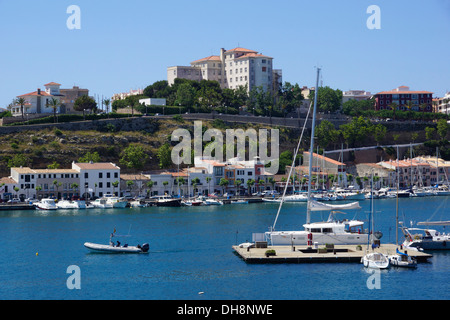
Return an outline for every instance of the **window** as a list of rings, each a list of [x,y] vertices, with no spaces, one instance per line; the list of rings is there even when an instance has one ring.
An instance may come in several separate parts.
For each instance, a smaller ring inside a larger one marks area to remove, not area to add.
[[[103,173],[101,172],[99,172],[99,179],[103,178]]]
[[[110,178],[110,172],[107,172],[106,174],[106,178]]]
[[[114,174],[114,178],[118,178],[118,173],[116,171]]]
[[[264,60],[263,58],[262,63],[265,64],[266,62],[265,58]]]
[[[88,174],[86,171],[84,174],[84,178],[87,179],[88,178]]]
[[[262,67],[262,72],[266,72],[266,67]]]

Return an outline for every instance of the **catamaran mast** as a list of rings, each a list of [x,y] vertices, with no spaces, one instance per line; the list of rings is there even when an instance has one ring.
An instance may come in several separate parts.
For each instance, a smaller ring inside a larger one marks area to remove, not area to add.
[[[309,158],[309,169],[308,173],[309,173],[308,181],[307,210],[307,214],[306,223],[309,224],[311,219],[311,204],[310,200],[311,194],[311,186],[312,170],[312,166],[314,146],[315,126],[316,116],[317,104],[317,100],[319,85],[320,70],[321,70],[318,66],[317,69],[317,77],[315,90],[314,97],[314,102],[312,122],[311,135],[310,151]]]

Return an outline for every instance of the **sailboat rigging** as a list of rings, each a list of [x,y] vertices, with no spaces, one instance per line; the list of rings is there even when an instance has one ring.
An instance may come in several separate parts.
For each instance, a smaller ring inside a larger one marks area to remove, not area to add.
[[[336,213],[343,213],[337,210],[360,208],[358,203],[336,206],[319,204],[311,199],[312,166],[313,160],[314,141],[318,90],[318,83],[321,69],[317,67],[317,76],[312,118],[310,147],[309,158],[309,172],[308,183],[307,206],[306,224],[303,225],[304,230],[284,231],[276,231],[275,227],[283,204],[287,188],[287,183],[273,224],[269,231],[264,233],[262,238],[261,234],[254,234],[253,239],[259,239],[263,238],[272,245],[307,245],[311,246],[313,241],[319,244],[363,244],[367,242],[368,234],[364,232],[363,226],[364,222],[356,220],[338,220],[334,217]],[[311,223],[311,211],[317,211],[324,210],[330,211],[329,219],[325,222],[319,222]],[[294,157],[288,179],[289,181],[295,162],[296,157],[299,150],[307,120],[309,115],[310,110],[308,110],[308,115],[305,121]]]

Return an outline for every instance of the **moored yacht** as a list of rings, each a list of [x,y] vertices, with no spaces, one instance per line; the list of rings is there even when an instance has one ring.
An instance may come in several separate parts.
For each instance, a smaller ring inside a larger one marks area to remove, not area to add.
[[[86,204],[84,200],[61,200],[56,203],[57,208],[62,209],[86,209]]]
[[[312,207],[311,211],[327,210],[331,211],[328,220],[324,222],[319,222],[307,223],[303,225],[304,230],[294,231],[270,231],[265,233],[266,240],[273,245],[309,245],[313,242],[317,242],[319,245],[328,243],[329,244],[354,245],[367,243],[369,235],[363,231],[364,222],[356,220],[337,220],[335,214],[339,212],[338,209],[355,209],[360,208],[358,202],[345,205],[325,205],[311,200]]]
[[[35,203],[35,205],[38,209],[45,210],[57,210],[58,208],[56,205],[55,200],[53,199],[48,198],[44,198],[39,201],[40,202]]]

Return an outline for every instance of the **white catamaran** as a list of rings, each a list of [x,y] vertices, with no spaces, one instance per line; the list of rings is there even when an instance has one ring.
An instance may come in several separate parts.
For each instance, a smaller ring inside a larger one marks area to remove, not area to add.
[[[273,225],[270,231],[264,233],[265,240],[272,245],[306,245],[311,246],[313,242],[320,244],[363,244],[368,242],[368,234],[364,232],[363,226],[364,222],[356,220],[336,220],[336,213],[344,213],[339,210],[350,209],[356,209],[360,208],[359,203],[357,202],[341,205],[328,205],[312,200],[311,189],[311,178],[314,144],[314,139],[311,138],[310,145],[309,160],[309,171],[307,203],[307,215],[306,224],[303,225],[304,230],[284,231],[279,231],[275,230],[276,223],[285,198],[287,187],[285,187],[276,217]],[[328,220],[324,222],[317,222],[311,223],[311,211],[322,211],[327,209],[330,213]],[[315,90],[315,94],[312,121],[311,137],[314,136],[317,100],[317,90]],[[289,175],[288,180],[289,181],[302,138],[306,125],[306,120],[302,130]],[[317,79],[316,88],[318,88],[318,84],[320,73],[320,68],[317,68]],[[254,234],[253,238],[261,238],[262,234]],[[307,119],[309,115],[310,110],[308,110]]]

